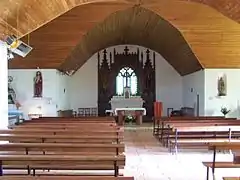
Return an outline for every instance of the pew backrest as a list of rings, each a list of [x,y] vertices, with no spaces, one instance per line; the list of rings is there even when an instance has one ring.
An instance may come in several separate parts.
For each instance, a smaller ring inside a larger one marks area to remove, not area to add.
[[[101,176],[38,176],[27,176],[23,175],[21,176],[0,176],[0,180],[134,180],[134,177],[119,177]]]
[[[196,126],[190,127],[186,126],[188,127],[172,127],[173,131],[184,132],[228,132],[233,131],[231,132],[237,131],[235,132],[240,132],[240,126]]]
[[[95,135],[90,136],[74,135],[51,135],[27,134],[0,134],[0,140],[4,141],[17,142],[52,142],[61,143],[59,142],[66,143],[71,143],[75,142],[78,143],[114,143],[112,142],[118,143],[122,141],[124,137],[116,135],[109,136],[101,135],[103,136],[98,135],[94,136]]]
[[[229,149],[234,150],[240,150],[240,139],[239,142],[233,142],[235,141],[231,142],[222,142],[208,143],[208,149],[211,150],[231,150]]]
[[[124,144],[81,144],[61,143],[8,143],[4,144],[0,144],[0,151],[1,153],[6,152],[11,155],[11,152],[15,154],[44,154],[50,154],[48,153],[61,154],[72,153],[80,155],[80,154],[84,154],[107,155],[118,155],[123,154],[124,150]]]

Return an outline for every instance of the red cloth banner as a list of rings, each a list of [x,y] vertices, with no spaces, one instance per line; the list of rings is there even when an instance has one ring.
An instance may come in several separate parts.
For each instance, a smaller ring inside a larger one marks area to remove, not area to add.
[[[162,115],[163,108],[162,103],[163,102],[154,102],[154,116],[157,117],[161,117]]]

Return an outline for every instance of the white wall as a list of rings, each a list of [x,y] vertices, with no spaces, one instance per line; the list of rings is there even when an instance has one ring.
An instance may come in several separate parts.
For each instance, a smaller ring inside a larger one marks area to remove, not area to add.
[[[0,128],[3,129],[7,129],[8,125],[8,105],[7,107],[8,101],[8,95],[7,84],[8,80],[7,75],[8,77],[8,70],[7,72],[8,67],[7,52],[7,48],[5,42],[0,41]]]
[[[89,107],[97,107],[98,93],[98,82],[97,59],[97,52],[72,76],[68,77],[63,75],[56,70],[41,70],[43,77],[43,98],[33,98],[33,79],[37,70],[36,69],[28,70],[9,70],[9,75],[14,77],[13,86],[16,91],[18,99],[22,107],[21,107],[26,115],[31,111],[35,111],[37,107],[41,106],[43,115],[48,116],[54,116],[57,114],[57,110],[74,109]],[[160,54],[156,53],[156,100],[163,102],[164,115],[167,115],[167,108],[179,109],[183,103],[182,94],[183,96],[182,78],[175,70]],[[118,46],[107,48],[108,54],[113,51],[116,47],[116,51],[120,53],[123,52],[126,45],[122,45]],[[136,52],[138,47],[140,51],[144,51],[144,60],[146,59],[145,54],[146,48],[132,45],[127,45],[131,52]],[[152,52],[150,58],[152,59]],[[102,58],[102,52],[101,54],[101,60]]]
[[[70,77],[68,85],[69,99],[71,109],[77,110],[78,108],[93,107],[97,107],[98,93],[98,85],[97,58],[97,54],[95,54],[72,76]]]
[[[64,88],[65,90],[67,85],[66,82],[66,78],[58,73],[57,70],[51,69],[41,69],[43,80],[43,98],[33,98],[33,87],[34,89],[33,79],[35,76],[37,69],[27,69],[29,70],[21,69],[18,70],[9,70],[9,75],[13,77],[12,87],[13,87],[17,95],[17,99],[21,105],[21,109],[24,113],[26,119],[28,119],[28,113],[40,112],[45,116],[57,116],[57,110],[62,109],[68,109],[67,94],[68,93],[64,93]]]
[[[57,79],[56,84],[53,82],[55,85],[57,97],[57,107],[56,105],[57,110],[68,110],[70,107],[70,102],[68,89],[68,84],[71,79],[69,78],[72,78],[59,72],[57,72]]]
[[[167,116],[167,108],[173,108],[177,110],[181,108],[183,103],[182,94],[182,78],[177,72],[161,55],[157,53],[156,58],[156,100],[163,102],[163,116]]]
[[[222,107],[226,107],[231,110],[231,111],[228,116],[229,117],[240,117],[240,108],[239,104],[240,100],[240,90],[239,92],[240,86],[240,70],[238,69],[206,69],[205,72],[205,114],[208,115],[222,115],[220,111]],[[217,94],[218,93],[217,88],[217,81],[219,77],[223,75],[224,74],[225,74],[227,78],[227,84],[226,82],[227,92],[227,96],[223,97],[218,97]]]
[[[183,77],[183,106],[186,107],[190,107],[195,108],[195,115],[197,115],[197,93],[199,96],[199,115],[203,116],[205,113],[205,87],[204,89],[205,83],[205,74],[204,70],[201,70],[194,73],[184,76]]]
[[[163,102],[164,115],[167,115],[167,108],[171,108],[178,109],[183,106],[190,107],[196,107],[196,95],[199,94],[199,110],[200,115],[213,115],[217,116],[222,115],[220,111],[222,107],[226,107],[231,110],[229,117],[240,117],[240,95],[239,91],[240,87],[240,69],[206,69],[181,77],[175,70],[160,54],[156,53],[156,100]],[[97,107],[98,91],[97,52],[71,77],[63,75],[56,70],[52,69],[43,69],[41,70],[43,77],[43,98],[33,98],[33,79],[37,70],[36,69],[24,70],[9,70],[9,75],[14,77],[12,85],[16,92],[18,100],[22,106],[21,108],[26,116],[41,107],[42,114],[46,116],[56,116],[58,110],[75,109],[87,107]],[[227,96],[223,97],[217,97],[217,79],[224,74],[227,76]],[[125,45],[121,45],[119,46],[111,47],[107,49],[108,53],[113,51],[114,47],[119,54],[124,51]],[[136,52],[138,47],[142,51],[146,51],[146,48],[132,45],[128,45],[130,52]],[[152,51],[150,57],[152,60]]]
[[[97,80],[98,76],[97,67],[97,52],[70,78],[69,85],[69,89],[68,89],[70,96],[71,108],[76,110],[81,107],[97,107],[98,94],[98,84]],[[182,106],[182,78],[175,70],[160,54],[156,53],[156,99],[163,102],[164,114],[165,116],[167,112],[167,108],[171,108],[178,109]],[[118,46],[111,47],[107,49],[108,54],[109,56],[109,52],[113,52],[114,47],[118,53],[122,53],[126,45],[120,45]],[[127,45],[130,50],[129,52],[136,52],[138,47],[140,51],[144,51],[144,57],[145,55],[146,48],[138,46],[131,45]],[[152,58],[152,51],[151,53],[151,60]],[[102,52],[101,54],[101,60],[102,58]]]

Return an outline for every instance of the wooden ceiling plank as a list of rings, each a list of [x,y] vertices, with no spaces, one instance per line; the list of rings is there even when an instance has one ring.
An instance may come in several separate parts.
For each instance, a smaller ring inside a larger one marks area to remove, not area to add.
[[[233,67],[238,66],[240,57],[239,49],[240,45],[240,28],[239,24],[234,22],[207,6],[195,3],[171,0],[165,1],[159,0],[158,2],[154,0],[150,0],[154,4],[148,4],[147,1],[142,1],[143,3],[141,11],[135,11],[128,15],[120,16],[118,12],[122,11],[131,6],[123,3],[108,2],[91,4],[77,7],[31,34],[31,41],[36,51],[32,51],[32,55],[26,58],[40,63],[39,59],[42,59],[42,63],[47,66],[48,62],[54,61],[63,62],[65,58],[67,60],[62,64],[61,69],[75,69],[83,64],[93,53],[102,48],[121,43],[131,43],[146,46],[161,53],[182,75],[196,70],[203,65],[206,67],[213,67],[222,66],[228,60],[226,67]],[[171,24],[165,27],[169,27],[173,26],[179,30],[179,33],[174,34],[166,28],[160,24],[168,20]],[[154,16],[148,14],[142,15],[141,13],[150,10],[164,19],[158,22]],[[194,54],[181,42],[177,40],[182,34],[194,53]],[[189,62],[187,59],[193,55],[199,62],[193,61]],[[83,27],[86,21],[86,27],[89,22],[94,22],[92,27],[87,28]],[[68,39],[59,37],[63,36],[67,36],[67,33],[71,33]],[[110,22],[109,20],[113,12],[114,17]],[[101,26],[99,24],[94,27],[95,23],[101,23],[105,24]],[[79,47],[73,48],[80,42]],[[182,65],[188,63],[189,67]],[[73,30],[68,30],[70,26]],[[171,40],[166,38],[171,36]],[[76,54],[76,50],[81,52]],[[201,63],[199,67],[197,63]],[[84,2],[76,1],[82,3]],[[161,28],[156,27],[161,26]]]

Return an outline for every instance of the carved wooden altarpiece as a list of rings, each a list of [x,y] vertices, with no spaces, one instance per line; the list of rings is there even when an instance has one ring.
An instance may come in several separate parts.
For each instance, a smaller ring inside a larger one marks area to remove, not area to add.
[[[137,77],[137,95],[141,96],[144,101],[143,107],[146,108],[147,116],[152,117],[154,111],[153,109],[156,96],[155,77],[155,51],[152,55],[153,59],[150,59],[150,52],[147,48],[146,52],[140,52],[138,48],[136,52],[130,53],[128,47],[126,46],[123,53],[117,53],[115,48],[113,54],[112,52],[108,53],[105,48],[102,53],[103,53],[102,59],[100,59],[100,55],[98,52],[98,110],[99,116],[105,116],[105,110],[111,109],[111,105],[109,102],[112,97],[116,95],[116,78],[120,70],[124,67],[129,67],[133,69]]]

